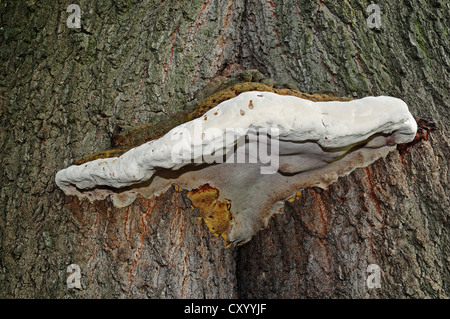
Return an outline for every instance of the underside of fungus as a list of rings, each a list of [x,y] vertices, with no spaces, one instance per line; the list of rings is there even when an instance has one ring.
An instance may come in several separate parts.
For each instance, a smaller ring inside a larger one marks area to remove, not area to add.
[[[122,207],[132,204],[138,194],[144,197],[150,197],[161,194],[174,184],[189,191],[188,195],[213,233],[223,236],[228,243],[241,244],[246,242],[258,231],[266,227],[269,218],[281,210],[285,201],[295,196],[299,190],[312,186],[324,188],[359,167],[365,167],[394,149],[396,144],[410,143],[415,137],[417,126],[405,103],[400,99],[384,96],[363,98],[358,100],[344,101],[315,102],[294,96],[262,91],[249,91],[222,102],[198,118],[177,126],[161,137],[131,149],[118,157],[99,159],[66,168],[56,173],[56,184],[68,195],[74,195],[92,200],[101,200],[110,196],[115,206]]]

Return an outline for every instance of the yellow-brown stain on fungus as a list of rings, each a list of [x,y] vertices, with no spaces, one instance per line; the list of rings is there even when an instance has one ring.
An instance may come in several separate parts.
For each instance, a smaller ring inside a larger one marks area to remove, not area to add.
[[[227,245],[226,234],[229,228],[232,216],[229,203],[225,201],[218,201],[219,195],[219,190],[210,186],[209,184],[206,184],[197,189],[187,192],[187,197],[191,200],[193,207],[198,208],[201,217],[212,234],[217,237],[221,236]]]
[[[124,153],[129,150],[129,148],[126,148],[122,149],[112,149],[99,152],[90,155],[82,159],[75,162],[76,165],[80,165],[85,163],[91,161],[98,159],[107,158],[118,157]]]

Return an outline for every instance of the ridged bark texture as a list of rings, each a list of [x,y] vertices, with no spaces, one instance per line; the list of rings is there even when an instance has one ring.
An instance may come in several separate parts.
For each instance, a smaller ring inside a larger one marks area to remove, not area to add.
[[[367,27],[369,1],[219,0],[182,1],[156,0],[80,0],[82,30],[68,29],[66,9],[73,1],[0,0],[0,7],[0,270],[0,297],[83,298],[117,297],[136,298],[314,297],[357,298],[450,297],[449,150],[449,2],[445,0],[379,1],[382,25],[379,30]],[[110,138],[125,127],[161,120],[196,102],[196,94],[208,84],[209,80],[234,62],[248,68],[256,68],[277,81],[290,83],[306,93],[332,91],[344,96],[390,95],[403,98],[415,116],[436,123],[437,129],[425,140],[409,148],[405,153],[393,152],[386,158],[341,179],[327,190],[307,189],[297,201],[286,204],[284,212],[271,220],[269,229],[262,231],[243,247],[226,249],[219,238],[212,236],[182,191],[171,190],[157,198],[139,199],[127,208],[117,209],[108,201],[91,203],[66,196],[55,186],[54,177],[57,171],[90,154],[110,147]],[[82,289],[66,289],[67,266],[73,263],[80,265]],[[365,282],[367,266],[374,263],[381,268],[381,289],[368,289]]]

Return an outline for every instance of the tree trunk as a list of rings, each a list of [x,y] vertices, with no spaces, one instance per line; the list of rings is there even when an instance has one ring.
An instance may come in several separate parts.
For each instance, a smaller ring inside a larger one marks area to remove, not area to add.
[[[449,2],[445,0],[380,1],[381,28],[368,28],[368,1],[224,0],[185,1],[81,0],[76,2],[81,8],[81,29],[70,29],[67,24],[69,1],[0,0],[0,152],[0,297],[17,298],[125,297],[130,298],[301,298],[306,297],[359,298],[450,297],[450,232],[448,111],[449,101]],[[284,213],[272,218],[268,229],[259,232],[248,244],[226,249],[221,238],[214,237],[199,217],[198,209],[193,209],[185,191],[172,188],[161,196],[149,199],[140,198],[127,208],[115,208],[109,200],[91,202],[66,195],[55,185],[54,178],[57,171],[90,154],[111,147],[111,137],[126,127],[164,120],[194,103],[198,93],[214,77],[233,64],[257,69],[277,81],[292,84],[307,93],[331,91],[343,96],[359,98],[369,95],[390,95],[404,99],[415,117],[437,123],[432,133],[424,129],[423,139],[414,145],[396,150],[368,167],[359,169],[330,186],[328,190],[305,189],[297,200],[285,204]],[[66,281],[69,264],[78,264],[81,271],[81,289],[68,289]],[[369,264],[379,265],[382,288],[368,288],[367,281]]]

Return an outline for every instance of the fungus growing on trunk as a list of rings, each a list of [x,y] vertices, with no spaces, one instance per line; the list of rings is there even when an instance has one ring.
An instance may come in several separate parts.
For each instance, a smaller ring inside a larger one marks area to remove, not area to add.
[[[131,204],[138,194],[145,197],[159,195],[174,184],[188,190],[202,189],[199,194],[191,193],[194,199],[203,203],[208,202],[220,211],[217,215],[207,213],[203,204],[201,214],[203,218],[210,218],[208,227],[216,229],[230,243],[245,243],[258,231],[267,226],[268,219],[275,213],[281,210],[285,201],[295,196],[300,189],[311,187],[325,188],[340,177],[348,174],[358,167],[364,167],[385,156],[399,144],[411,142],[415,137],[417,126],[405,103],[400,99],[384,96],[363,98],[358,100],[344,101],[315,102],[294,96],[277,94],[272,92],[250,91],[224,101],[200,117],[177,126],[161,137],[131,149],[119,157],[99,159],[63,169],[56,174],[56,184],[67,194],[97,200],[111,196],[115,206],[123,207]]]

